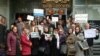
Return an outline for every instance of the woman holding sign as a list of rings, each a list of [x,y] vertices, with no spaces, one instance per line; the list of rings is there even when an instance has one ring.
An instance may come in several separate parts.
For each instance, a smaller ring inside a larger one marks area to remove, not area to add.
[[[34,31],[31,32],[30,35],[31,40],[32,44],[32,56],[38,56],[38,54],[39,42],[40,36],[38,27],[34,27]]]
[[[31,21],[30,30],[30,32],[34,32],[34,28],[36,27],[36,23],[33,19],[33,21]]]
[[[86,35],[85,37],[87,40],[88,46],[89,44],[89,48],[86,52],[85,50],[85,55],[87,55],[93,56],[93,52],[92,48],[93,50],[93,45],[94,39],[98,39],[99,37],[98,31],[99,30],[95,29],[96,35],[96,37],[91,36],[93,37],[88,37],[87,39]],[[91,30],[90,25],[91,24],[87,23],[85,25],[85,30]],[[85,35],[85,31],[84,30],[84,35]],[[92,35],[93,35],[93,34],[92,33]],[[88,54],[87,53],[88,51]]]
[[[50,47],[51,49],[51,44],[52,38],[50,34],[49,33],[49,29],[50,28],[46,27],[44,28],[44,32],[41,36],[40,43],[40,47],[39,48],[40,54],[41,54],[45,56],[50,56],[51,55],[51,51]],[[40,56],[41,56],[42,55],[40,55]]]

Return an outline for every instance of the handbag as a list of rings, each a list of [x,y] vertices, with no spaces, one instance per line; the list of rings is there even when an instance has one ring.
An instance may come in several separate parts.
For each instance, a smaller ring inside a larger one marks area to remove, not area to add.
[[[89,47],[88,44],[86,40],[82,41],[78,41],[78,43],[80,47],[82,50],[86,50],[90,48]]]
[[[68,47],[68,55],[75,55],[76,53],[76,46],[74,45],[72,45]]]
[[[60,52],[62,54],[67,54],[67,45],[65,44],[63,45],[61,45]]]

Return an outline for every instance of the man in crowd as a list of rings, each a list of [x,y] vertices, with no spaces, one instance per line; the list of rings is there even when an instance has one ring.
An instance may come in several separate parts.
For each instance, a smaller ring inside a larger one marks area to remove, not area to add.
[[[23,22],[21,17],[18,17],[18,20],[16,24],[18,28],[18,32],[19,36],[21,36],[22,28],[26,27],[25,26]]]
[[[5,49],[6,45],[5,47],[6,41],[6,32],[5,21],[5,17],[4,17],[0,15],[0,56],[6,56]]]
[[[93,56],[93,41],[94,39],[99,37],[98,30],[96,30],[97,34],[96,37],[92,38],[87,38],[87,40],[89,47],[89,51],[88,49],[89,53],[89,56]],[[85,25],[85,30],[91,29],[90,26],[89,22],[88,24],[87,22]]]

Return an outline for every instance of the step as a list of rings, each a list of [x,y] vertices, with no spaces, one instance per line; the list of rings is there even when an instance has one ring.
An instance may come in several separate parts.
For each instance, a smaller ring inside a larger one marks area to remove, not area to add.
[[[100,51],[93,51],[93,53],[97,53],[100,54]]]
[[[93,51],[93,54],[96,55],[100,55],[100,51]]]
[[[100,42],[95,42],[94,45],[100,45]]]
[[[100,48],[93,48],[93,51],[100,51]]]
[[[94,45],[93,48],[100,48],[100,45]]]
[[[95,56],[100,56],[100,55],[92,55]]]
[[[97,42],[95,42],[93,46],[93,56],[100,56],[100,42],[95,43]]]

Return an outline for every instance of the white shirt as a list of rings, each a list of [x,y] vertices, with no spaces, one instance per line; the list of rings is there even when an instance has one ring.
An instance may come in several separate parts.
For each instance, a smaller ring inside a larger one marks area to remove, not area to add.
[[[54,34],[57,40],[57,47],[59,50],[60,46],[60,42],[59,35],[58,34]]]

